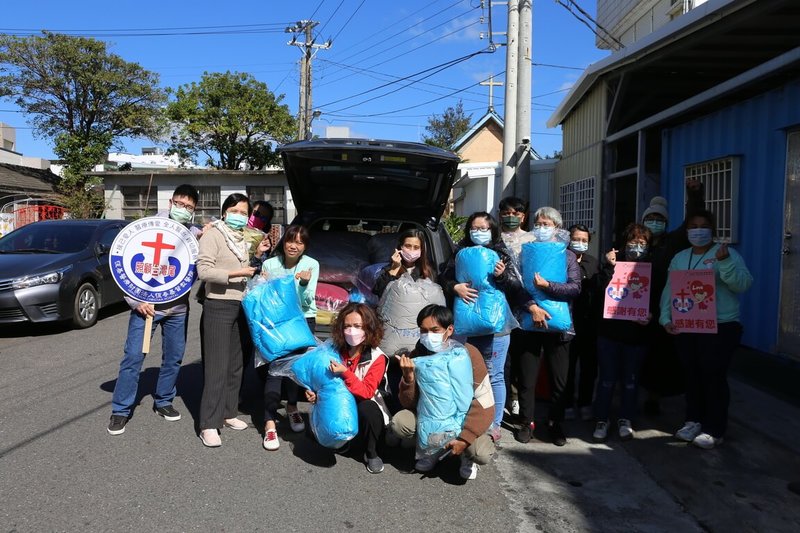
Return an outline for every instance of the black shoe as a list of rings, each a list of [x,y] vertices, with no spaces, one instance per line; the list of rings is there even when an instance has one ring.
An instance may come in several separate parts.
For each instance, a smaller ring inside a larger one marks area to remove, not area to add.
[[[567,442],[566,438],[560,423],[551,423],[548,427],[549,433],[553,444],[557,446],[564,446]]]
[[[381,458],[377,456],[373,458],[369,458],[365,453],[364,460],[367,471],[373,474],[377,474],[384,471],[384,464]]]
[[[534,426],[534,422],[526,422],[517,430],[515,434],[515,438],[518,442],[525,443],[529,443],[531,439],[532,433]]]
[[[170,404],[160,407],[153,406],[154,411],[168,421],[177,421],[181,419],[181,414]]]
[[[110,421],[107,430],[109,434],[114,435],[118,435],[124,433],[126,425],[129,419],[127,416],[121,415],[115,415],[111,414]]]

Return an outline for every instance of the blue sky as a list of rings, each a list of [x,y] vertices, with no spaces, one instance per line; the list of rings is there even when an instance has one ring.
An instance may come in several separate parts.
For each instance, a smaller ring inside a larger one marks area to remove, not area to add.
[[[44,29],[87,34],[109,42],[112,52],[159,74],[162,86],[173,87],[199,80],[203,71],[248,71],[280,95],[293,113],[297,113],[300,48],[287,45],[291,37],[283,29],[298,20],[309,19],[320,22],[315,31],[319,42],[333,38],[332,48],[319,51],[313,63],[313,101],[322,114],[314,123],[315,134],[328,125],[349,126],[354,136],[415,141],[420,140],[429,116],[463,100],[465,110],[477,121],[488,107],[488,88],[476,85],[494,73],[501,82],[505,68],[505,48],[472,57],[421,80],[430,71],[397,84],[396,80],[486,49],[489,41],[479,35],[488,32],[489,7],[481,8],[479,0],[409,0],[401,3],[382,0],[312,0],[289,2],[246,1],[216,2],[92,1],[39,0],[33,3],[13,2],[4,8],[0,32],[22,33]],[[609,54],[596,48],[593,33],[555,0],[534,1],[533,26],[532,146],[542,155],[561,149],[560,129],[546,129],[545,122],[585,67]],[[54,158],[49,141],[35,138],[23,114],[7,99],[0,101],[0,120],[17,128],[17,150],[28,156]],[[495,43],[504,43],[508,7],[501,5],[491,8]],[[150,140],[124,139],[125,150],[137,154],[141,147],[155,144]],[[494,106],[503,115],[503,87],[494,88]],[[581,0],[576,2],[594,17],[595,1]],[[121,30],[130,30],[131,36],[120,36]]]

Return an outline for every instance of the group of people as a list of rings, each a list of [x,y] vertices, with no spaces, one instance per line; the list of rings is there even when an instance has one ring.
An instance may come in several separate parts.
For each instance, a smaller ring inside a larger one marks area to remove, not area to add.
[[[489,273],[491,288],[500,292],[511,312],[507,326],[489,334],[466,335],[456,330],[453,310],[457,300],[474,305],[483,289],[465,281],[457,255],[438,273],[427,250],[425,233],[414,229],[403,232],[385,266],[376,275],[372,292],[379,298],[400,279],[434,282],[441,287],[447,303],[415,303],[417,329],[411,343],[391,354],[380,349],[386,325],[379,308],[352,301],[339,310],[331,326],[331,344],[339,358],[330,360],[329,374],[340,377],[357,404],[358,434],[352,445],[370,473],[383,472],[382,449],[392,444],[413,447],[418,427],[418,402],[433,397],[417,379],[415,360],[461,347],[469,355],[473,385],[472,401],[461,414],[461,431],[444,441],[436,453],[416,454],[415,468],[423,473],[431,470],[448,454],[460,458],[460,475],[472,480],[493,455],[505,415],[516,428],[515,439],[528,444],[535,427],[535,410],[540,368],[545,366],[550,399],[545,426],[554,445],[567,444],[562,422],[569,415],[595,420],[594,440],[607,440],[614,385],[621,383],[617,428],[621,439],[632,438],[640,380],[651,391],[645,406],[655,411],[660,396],[686,390],[686,421],[675,437],[708,449],[720,444],[726,429],[728,402],[727,369],[741,337],[737,294],[747,289],[753,281],[740,255],[726,245],[713,243],[715,215],[702,209],[702,189],[697,182],[687,182],[687,218],[679,228],[667,233],[668,213],[664,199],[656,197],[640,222],[630,224],[624,231],[618,248],[613,248],[599,261],[588,253],[591,232],[580,224],[565,230],[560,212],[545,206],[531,214],[532,228],[529,232],[527,203],[516,197],[503,198],[498,207],[499,220],[486,211],[469,215],[456,249],[487,248],[495,254]],[[244,365],[252,358],[254,349],[241,301],[253,276],[293,277],[302,313],[312,333],[316,330],[315,294],[320,273],[320,263],[305,253],[311,238],[307,227],[289,226],[278,244],[260,230],[268,229],[273,210],[266,201],[252,204],[246,196],[232,193],[222,205],[221,218],[201,228],[190,224],[199,197],[191,185],[180,185],[173,194],[168,212],[158,213],[188,226],[200,241],[196,272],[203,285],[201,336],[204,382],[198,423],[201,442],[209,448],[222,445],[220,429],[245,430],[249,425],[237,417]],[[172,422],[182,417],[174,407],[175,385],[185,346],[189,304],[187,295],[171,303],[154,305],[132,300],[128,336],[114,393],[108,433],[123,434],[136,400],[138,379],[144,357],[141,348],[146,317],[162,327],[162,363],[154,395],[154,412]],[[677,333],[671,321],[669,270],[713,269],[716,282],[717,334]],[[651,262],[652,280],[648,315],[636,321],[602,318],[603,295],[618,262]],[[286,398],[286,417],[293,432],[305,431],[305,423],[296,403],[302,398],[314,405],[318,391],[304,390],[290,379],[270,374],[271,362],[257,367],[264,386],[264,449],[278,450],[278,409]],[[525,244],[568,240],[563,275],[549,281],[538,272],[527,272],[520,261]],[[546,301],[567,302],[572,326],[558,332],[548,329],[551,314]],[[526,320],[532,327],[517,327]]]

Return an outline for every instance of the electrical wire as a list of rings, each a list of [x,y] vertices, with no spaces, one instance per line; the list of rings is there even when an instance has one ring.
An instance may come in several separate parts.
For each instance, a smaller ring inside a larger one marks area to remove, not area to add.
[[[330,41],[332,42],[335,41],[342,32],[358,12],[364,4],[366,0],[362,0],[355,10],[340,29],[334,36]]]
[[[326,21],[318,31],[319,31],[320,34],[327,25],[333,18],[339,10],[343,4],[345,0],[341,0],[340,2],[333,12],[327,19]]]

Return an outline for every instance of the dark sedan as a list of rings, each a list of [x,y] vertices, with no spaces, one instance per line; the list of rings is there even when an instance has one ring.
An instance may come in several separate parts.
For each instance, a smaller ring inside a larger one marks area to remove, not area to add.
[[[26,225],[0,238],[0,324],[71,320],[76,327],[87,328],[95,324],[100,308],[123,300],[123,294],[110,275],[108,252],[115,237],[128,222],[123,220],[47,220]]]

